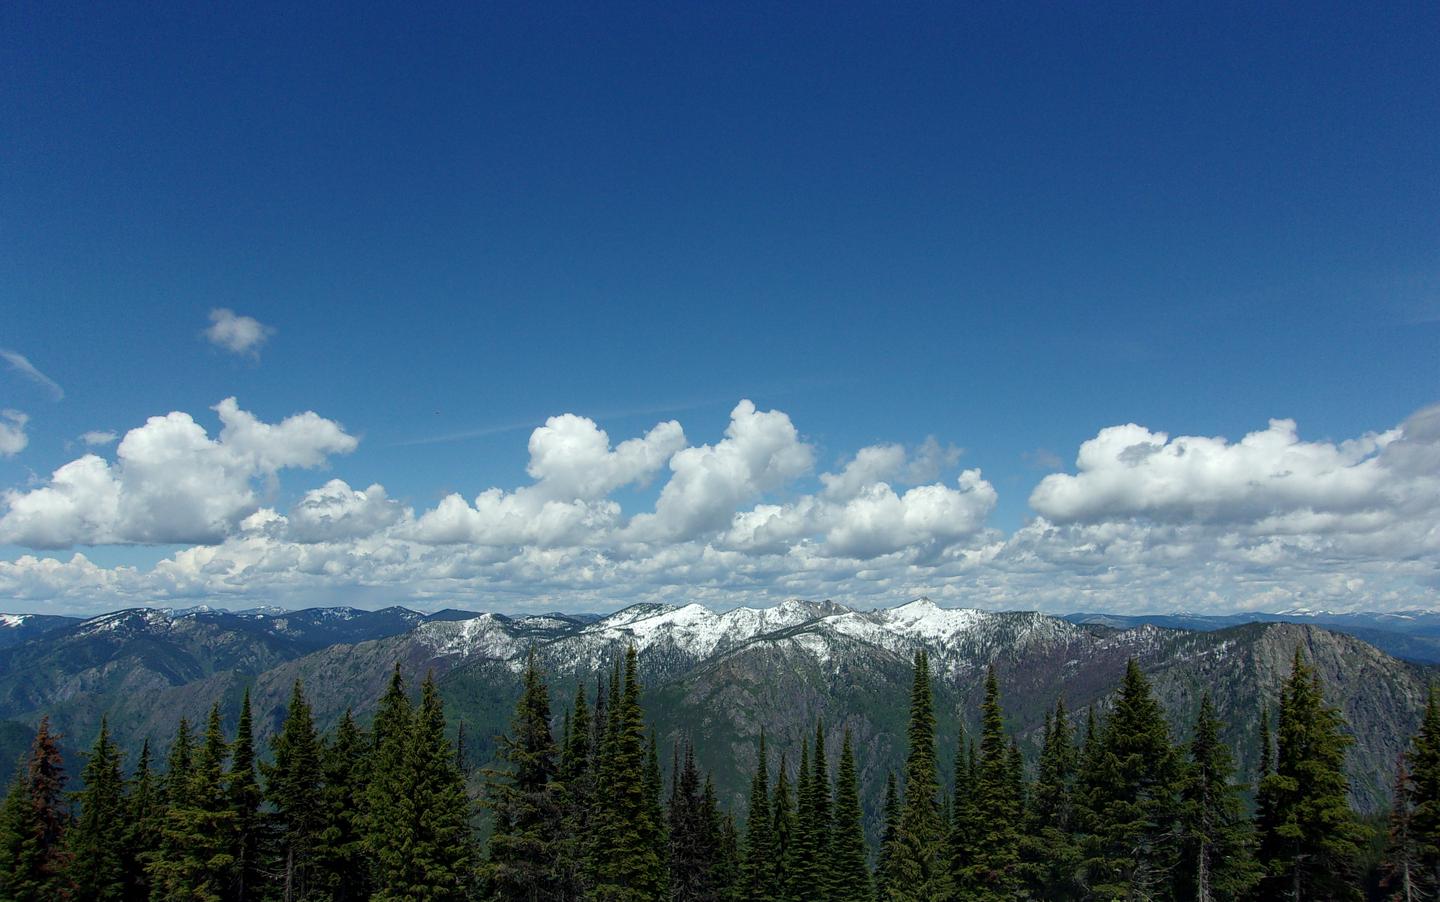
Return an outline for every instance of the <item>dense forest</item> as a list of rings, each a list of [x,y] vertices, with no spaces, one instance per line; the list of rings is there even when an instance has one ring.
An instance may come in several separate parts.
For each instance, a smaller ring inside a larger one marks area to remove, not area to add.
[[[57,737],[43,720],[0,808],[0,900],[558,900],[716,902],[939,902],[943,900],[1253,900],[1431,899],[1440,893],[1440,693],[1432,689],[1420,729],[1397,766],[1389,823],[1366,823],[1351,809],[1345,765],[1348,728],[1298,649],[1277,711],[1260,715],[1262,763],[1259,774],[1238,775],[1208,696],[1201,700],[1190,735],[1177,743],[1145,676],[1132,661],[1107,708],[1074,716],[1059,702],[1047,718],[1040,754],[1028,762],[1007,730],[998,680],[988,673],[978,735],[960,738],[953,773],[940,773],[929,661],[916,653],[904,769],[887,780],[879,847],[867,843],[854,749],[847,733],[832,770],[821,723],[793,757],[756,736],[758,759],[745,811],[725,811],[688,742],[662,751],[646,724],[634,649],[557,716],[543,675],[531,658],[508,733],[500,738],[495,762],[471,782],[462,734],[451,740],[433,679],[413,699],[397,667],[368,729],[347,714],[328,736],[320,735],[299,682],[267,755],[256,748],[248,693],[229,738],[216,705],[203,726],[182,721],[161,762],[147,743],[129,769],[104,723],[80,769],[79,791],[69,792]]]

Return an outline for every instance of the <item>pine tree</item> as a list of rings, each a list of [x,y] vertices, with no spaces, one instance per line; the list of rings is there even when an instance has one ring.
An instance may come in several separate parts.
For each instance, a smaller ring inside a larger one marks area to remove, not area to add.
[[[817,834],[815,788],[815,775],[812,771],[809,742],[807,738],[802,740],[801,756],[797,777],[796,805],[786,878],[786,896],[792,900],[801,900],[813,893],[819,893],[820,866],[817,857]]]
[[[774,883],[778,899],[790,900],[791,886],[789,876],[793,866],[795,830],[795,818],[793,798],[786,755],[782,752],[779,761],[775,788],[771,801],[773,823],[772,832],[775,848],[775,872]]]
[[[1382,868],[1380,887],[1386,894],[1386,898],[1398,902],[1412,902],[1430,896],[1421,888],[1420,847],[1414,831],[1413,783],[1405,761],[1405,755],[1397,755],[1395,784],[1393,788],[1388,837]]]
[[[947,837],[947,857],[954,887],[959,895],[963,897],[973,892],[968,879],[983,826],[980,819],[976,785],[978,766],[974,745],[968,740],[963,724],[959,728],[954,765],[950,825]]]
[[[889,858],[886,891],[891,902],[927,902],[948,897],[952,886],[946,852],[946,838],[941,819],[935,745],[935,718],[928,658],[922,649],[916,653],[914,680],[912,689],[904,793],[895,839]]]
[[[1345,750],[1351,741],[1338,710],[1325,704],[1318,677],[1297,647],[1290,677],[1283,688],[1279,717],[1276,770],[1261,783],[1274,818],[1260,847],[1269,857],[1263,861],[1267,873],[1261,892],[1272,898],[1311,899],[1359,899],[1355,877],[1356,861],[1368,832],[1357,820],[1348,803],[1349,785],[1344,770]]]
[[[366,738],[354,721],[351,711],[347,709],[336,729],[333,739],[322,750],[323,775],[321,805],[323,826],[318,836],[314,857],[314,877],[312,884],[317,894],[336,902],[358,902],[369,897],[368,864],[365,852],[364,811],[369,759]]]
[[[406,854],[405,845],[411,813],[407,796],[409,791],[406,758],[414,715],[398,663],[378,706],[372,725],[369,782],[365,792],[365,809],[363,819],[366,852],[371,864],[371,889],[378,889],[381,883],[404,867]]]
[[[558,769],[558,787],[562,821],[556,869],[562,898],[581,899],[592,882],[585,863],[595,796],[594,761],[596,751],[591,711],[586,701],[583,685],[577,684],[573,712],[569,718],[569,731],[562,747]]]
[[[493,817],[486,876],[494,900],[530,900],[555,898],[560,894],[561,877],[556,868],[563,824],[557,772],[557,750],[550,729],[549,691],[530,651],[520,696],[517,701],[509,734],[500,738],[497,768],[486,772],[485,799]]]
[[[194,736],[188,720],[183,715],[178,724],[176,733],[167,755],[166,771],[161,783],[161,800],[166,808],[175,807],[183,807],[189,803],[191,778],[193,771],[194,745]]]
[[[1422,891],[1440,896],[1440,688],[1433,684],[1429,688],[1426,705],[1419,730],[1413,739],[1409,760],[1411,771],[1412,803],[1411,830],[1418,858],[1416,882]]]
[[[1074,838],[1076,827],[1074,783],[1079,762],[1074,733],[1062,698],[1057,701],[1053,714],[1047,714],[1034,788],[1025,815],[1026,827],[1022,841],[1023,871],[1032,896],[1062,902],[1082,898],[1082,889],[1076,879],[1081,859]]]
[[[765,734],[762,730],[759,740],[757,765],[750,789],[742,867],[740,894],[741,902],[772,902],[779,897],[779,888],[775,884],[775,860],[776,854],[771,807]]]
[[[707,800],[702,794],[699,774],[695,761],[693,745],[687,743],[682,763],[673,768],[668,818],[670,874],[669,899],[673,902],[707,902],[718,898],[714,880],[715,860],[719,838],[713,811],[707,809]],[[712,787],[708,805],[714,804]]]
[[[964,885],[976,899],[1007,899],[1017,894],[1019,886],[1019,834],[1020,802],[1017,781],[1021,778],[1006,740],[997,679],[993,667],[988,671],[982,713],[982,728],[978,771],[974,777],[974,791],[980,827],[970,865],[964,872]]]
[[[837,902],[869,902],[873,892],[867,865],[867,853],[857,773],[850,732],[847,728],[844,735],[836,782],[833,829],[828,848],[827,880],[830,898]]]
[[[650,830],[645,839],[648,846],[656,852],[658,867],[656,878],[658,888],[662,895],[669,886],[668,859],[669,842],[667,817],[663,797],[663,779],[659,765],[658,738],[652,729],[649,734],[645,776],[646,807]]]
[[[612,674],[610,722],[600,773],[601,800],[594,857],[596,880],[595,896],[601,902],[625,902],[656,899],[664,892],[662,860],[654,841],[659,833],[652,821],[652,807],[647,776],[647,759],[637,655],[633,646],[628,649],[625,661],[623,693],[618,692],[619,674]]]
[[[260,891],[264,875],[262,856],[264,829],[261,811],[264,795],[257,779],[250,690],[248,686],[244,692],[238,719],[236,737],[231,750],[230,768],[227,779],[227,788],[234,815],[232,853],[236,857],[232,885],[229,897],[240,902],[254,898]]]
[[[823,722],[817,719],[814,741],[812,746],[811,811],[814,851],[817,873],[813,891],[825,897],[832,895],[830,880],[831,874],[826,865],[830,857],[830,847],[833,837],[833,804],[831,778],[825,747],[825,734]]]
[[[66,780],[57,735],[51,732],[47,716],[40,721],[28,758],[21,764],[0,811],[0,897],[12,902],[36,902],[64,897],[71,888],[67,876],[69,857],[65,842],[69,818],[64,805],[64,785]]]
[[[272,809],[281,897],[286,902],[307,898],[311,893],[315,852],[323,826],[321,749],[310,706],[305,697],[301,682],[297,679],[294,683],[284,722],[272,741],[273,762],[264,768],[266,780],[265,793]]]
[[[1182,793],[1181,831],[1182,847],[1176,883],[1176,898],[1198,902],[1242,899],[1251,889],[1260,875],[1254,855],[1254,834],[1241,795],[1241,787],[1233,782],[1234,767],[1230,750],[1220,739],[1221,725],[1208,692],[1203,695],[1192,738]]]
[[[1177,846],[1181,760],[1171,740],[1165,717],[1136,661],[1130,659],[1113,708],[1097,740],[1086,756],[1083,778],[1087,835],[1083,844],[1085,873],[1092,891],[1101,897],[1151,898],[1172,882],[1178,854]]]
[[[893,872],[891,866],[899,836],[901,811],[895,776],[893,772],[887,772],[883,809],[883,826],[879,854],[874,875],[874,888],[878,902],[888,902]]]
[[[152,771],[150,742],[147,738],[143,743],[134,773],[129,783],[125,806],[124,844],[127,853],[124,858],[125,880],[124,898],[128,900],[141,900],[150,898],[150,886],[145,868],[159,852],[165,813],[162,788]]]
[[[471,803],[451,745],[446,739],[443,707],[433,676],[428,676],[421,687],[421,701],[412,719],[401,770],[401,782],[405,795],[400,806],[401,818],[392,831],[396,843],[382,860],[374,898],[378,902],[399,902],[403,900],[460,900],[466,898],[472,886],[475,858],[470,827]]]
[[[126,813],[120,751],[110,739],[107,719],[102,717],[99,734],[89,754],[81,777],[84,789],[75,795],[81,813],[67,836],[69,859],[67,868],[68,881],[79,898],[93,900],[118,900],[125,896],[125,859],[128,853],[125,844]]]
[[[219,709],[217,704],[210,711],[203,745],[193,755],[187,778],[182,786],[178,775],[171,774],[168,807],[164,824],[160,852],[148,869],[153,887],[152,897],[171,902],[222,902],[235,865],[231,842],[235,818],[224,785],[225,766],[228,750],[221,727]],[[172,760],[183,757],[183,732],[172,751]]]

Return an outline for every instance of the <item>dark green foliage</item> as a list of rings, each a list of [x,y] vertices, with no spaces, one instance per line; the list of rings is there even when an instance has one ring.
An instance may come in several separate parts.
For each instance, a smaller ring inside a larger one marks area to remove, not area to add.
[[[1181,851],[1177,874],[1175,895],[1178,899],[1206,902],[1244,898],[1256,883],[1260,872],[1254,854],[1255,840],[1252,825],[1246,814],[1240,787],[1233,782],[1234,767],[1230,749],[1219,739],[1222,725],[1217,718],[1210,697],[1207,692],[1202,699],[1188,751],[1188,760],[1182,792],[1181,827]]]
[[[264,795],[257,778],[250,691],[247,687],[243,695],[227,780],[227,788],[234,815],[232,853],[235,857],[232,884],[228,897],[242,901],[256,897],[263,885],[264,871],[262,859],[264,835],[264,827],[261,811]]]
[[[762,730],[759,740],[758,761],[749,796],[740,891],[739,895],[743,902],[769,902],[778,898],[780,894],[776,881],[776,850],[771,807],[765,734]]]
[[[1421,725],[1413,740],[1410,754],[1411,830],[1418,860],[1418,883],[1422,889],[1433,894],[1440,891],[1440,687],[1431,684]]]
[[[647,772],[647,746],[645,741],[636,650],[632,646],[626,654],[623,693],[618,693],[619,673],[612,676],[609,728],[601,757],[595,846],[593,853],[596,898],[602,902],[657,899],[664,891],[662,863],[658,845],[659,828],[652,821],[654,804]]]
[[[1431,897],[1424,886],[1425,876],[1421,870],[1421,850],[1414,831],[1413,782],[1402,753],[1397,759],[1391,810],[1388,821],[1388,832],[1385,853],[1381,866],[1380,888],[1385,892],[1387,899],[1410,901],[1415,899]]]
[[[672,786],[669,805],[669,898],[675,902],[712,902],[720,897],[715,875],[720,835],[712,788],[707,785],[708,794],[702,794],[699,773],[695,762],[693,746],[687,744],[682,763],[672,769]]]
[[[69,860],[64,841],[69,818],[64,805],[64,785],[66,780],[57,737],[50,729],[48,718],[43,718],[38,727],[27,761],[19,768],[0,811],[0,897],[15,902],[39,902],[63,897],[71,889],[67,875]]]
[[[830,898],[838,902],[868,902],[872,897],[872,887],[866,861],[867,853],[862,821],[863,813],[860,802],[857,772],[849,729],[844,734],[836,782],[833,826],[828,847],[825,868]]]
[[[598,752],[595,726],[582,686],[577,684],[573,711],[567,718],[557,775],[559,799],[562,821],[555,858],[557,879],[562,897],[568,899],[582,898],[591,882],[586,865],[586,850],[590,837],[590,824],[593,814],[595,791],[595,757]]]
[[[548,689],[536,665],[532,651],[524,677],[524,688],[517,702],[509,734],[500,737],[499,766],[487,772],[485,799],[494,817],[485,877],[495,900],[553,899],[559,897],[562,875],[558,870],[563,825],[559,783],[555,782],[557,774],[557,750],[550,729],[550,705]]]
[[[80,813],[67,837],[69,857],[67,868],[69,882],[78,898],[96,900],[117,900],[123,898],[125,887],[125,859],[128,853],[125,844],[126,814],[120,752],[111,740],[107,721],[102,718],[99,734],[88,756],[81,777],[84,789],[74,796]]]
[[[1025,815],[1025,830],[1021,845],[1025,881],[1032,895],[1062,902],[1082,898],[1083,890],[1078,879],[1081,860],[1076,840],[1077,822],[1075,799],[1075,780],[1080,758],[1074,734],[1063,700],[1058,700],[1053,713],[1046,716],[1043,742],[1034,783]]]
[[[783,752],[780,757],[774,793],[771,802],[776,869],[775,874],[775,883],[778,899],[789,899],[792,887],[789,877],[793,865],[795,830],[795,815],[787,757]]]
[[[1096,739],[1087,739],[1081,777],[1084,811],[1082,848],[1084,876],[1092,892],[1103,898],[1151,898],[1161,895],[1173,879],[1178,853],[1178,825],[1181,760],[1171,740],[1165,717],[1151,693],[1148,681],[1133,659],[1129,662],[1112,711]]]
[[[830,873],[826,865],[829,860],[833,829],[833,796],[830,772],[825,747],[825,734],[823,722],[817,720],[812,751],[812,762],[810,815],[817,874],[814,891],[826,896],[831,896]]]
[[[931,682],[927,656],[923,650],[916,653],[907,738],[908,746],[903,797],[898,824],[887,863],[886,897],[894,902],[927,902],[948,897],[953,885],[948,861],[946,835],[941,816],[935,742],[935,720]]]
[[[228,754],[217,704],[210,711],[203,745],[194,752],[186,781],[175,773],[167,780],[169,797],[159,853],[149,866],[153,898],[177,902],[221,902],[230,883],[235,862],[232,840],[235,818],[225,787],[225,764]],[[178,760],[184,753],[172,749],[172,759]],[[182,743],[183,736],[177,738],[177,746]]]
[[[887,772],[886,785],[882,811],[883,819],[883,827],[879,852],[874,877],[874,887],[877,901],[884,902],[889,898],[890,885],[892,878],[892,869],[891,864],[899,834],[900,818],[900,804],[894,772]]]
[[[370,778],[366,791],[364,819],[366,852],[372,866],[373,889],[379,889],[404,869],[411,811],[406,796],[408,792],[407,752],[414,714],[397,664],[373,720]]]
[[[265,795],[271,806],[277,856],[276,869],[280,875],[282,898],[287,901],[310,898],[313,887],[315,852],[323,826],[321,746],[301,683],[297,680],[293,685],[286,717],[279,732],[272,741],[273,762],[264,768],[266,780]]]
[[[160,782],[152,772],[150,744],[148,738],[143,744],[128,790],[126,805],[125,845],[127,852],[124,861],[125,899],[148,899],[150,889],[146,867],[159,851],[165,813]]]
[[[1357,899],[1356,862],[1369,833],[1356,818],[1348,802],[1349,786],[1344,770],[1345,750],[1351,742],[1339,711],[1325,703],[1317,674],[1297,648],[1291,674],[1281,693],[1275,771],[1261,782],[1269,817],[1260,848],[1266,873],[1261,893],[1273,898],[1318,899]]]
[[[969,864],[960,872],[966,894],[978,900],[1010,898],[1018,892],[1020,881],[1019,862],[1022,764],[1015,760],[1018,755],[1007,742],[999,699],[998,682],[992,667],[987,674],[985,699],[982,706],[982,728],[978,766],[972,788],[978,817]]]
[[[318,894],[335,902],[357,902],[369,896],[368,868],[365,853],[364,811],[370,759],[366,738],[347,709],[331,740],[322,751],[323,784],[321,803],[323,824],[314,851],[314,888]]]

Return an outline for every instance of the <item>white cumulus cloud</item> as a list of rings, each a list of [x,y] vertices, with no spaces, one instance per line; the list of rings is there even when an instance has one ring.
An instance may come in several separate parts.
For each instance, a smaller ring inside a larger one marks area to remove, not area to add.
[[[25,413],[10,409],[0,410],[0,456],[13,456],[23,451],[28,444],[28,436],[25,429],[30,418]]]
[[[260,348],[275,331],[273,327],[263,324],[253,317],[237,314],[229,308],[215,308],[210,311],[209,316],[211,323],[203,332],[204,337],[213,344],[235,354],[257,356]]]
[[[215,406],[223,428],[214,440],[186,412],[154,417],[126,434],[118,446],[114,463],[90,453],[57,469],[45,486],[27,491],[10,490],[3,494],[6,510],[0,518],[0,540],[38,548],[66,547],[74,544],[218,542],[258,506],[257,480],[272,479],[283,468],[320,466],[332,454],[349,453],[358,443],[336,423],[310,412],[294,415],[276,424],[263,423],[229,397]]]

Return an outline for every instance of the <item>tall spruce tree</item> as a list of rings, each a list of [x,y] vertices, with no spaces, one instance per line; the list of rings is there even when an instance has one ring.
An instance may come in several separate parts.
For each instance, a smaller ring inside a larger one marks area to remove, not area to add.
[[[521,902],[559,898],[563,875],[558,872],[563,824],[559,793],[557,751],[550,729],[551,710],[548,689],[531,650],[509,733],[499,738],[498,767],[486,772],[485,800],[494,818],[485,873],[494,899]]]
[[[1349,783],[1344,771],[1345,751],[1352,740],[1345,732],[1341,712],[1325,703],[1318,676],[1297,647],[1290,677],[1283,688],[1279,716],[1275,772],[1263,780],[1262,787],[1273,814],[1261,844],[1266,874],[1260,892],[1270,898],[1342,900],[1360,898],[1356,877],[1356,862],[1368,834],[1349,806]]]
[[[971,896],[977,900],[1008,899],[1016,895],[1020,887],[1019,844],[1020,800],[1016,783],[1019,777],[1005,733],[997,678],[992,666],[987,674],[982,714],[982,726],[978,771],[974,777],[974,792],[979,821],[970,865],[963,871],[964,885]]]
[[[414,715],[398,663],[379,703],[372,725],[369,780],[365,795],[364,829],[366,854],[371,866],[371,887],[374,892],[404,868],[410,821],[413,812],[410,808],[407,764],[406,760]]]
[[[1412,902],[1424,898],[1434,898],[1422,887],[1423,877],[1421,870],[1421,850],[1414,831],[1413,782],[1403,753],[1397,757],[1386,848],[1381,865],[1380,889],[1385,893],[1385,898],[1397,902]]]
[[[812,747],[811,808],[814,854],[816,862],[816,880],[812,891],[823,896],[831,895],[830,878],[831,874],[826,865],[830,857],[830,847],[833,837],[833,795],[830,772],[825,746],[825,732],[823,722],[817,719],[814,740]]]
[[[926,653],[922,650],[915,655],[903,799],[895,838],[889,859],[886,890],[888,898],[894,902],[927,902],[948,897],[953,885],[948,862],[946,837],[941,817],[935,743],[935,720],[930,672]]]
[[[888,902],[893,873],[891,865],[898,840],[901,814],[899,798],[894,771],[887,772],[882,814],[882,831],[877,864],[874,874],[874,889],[878,902]]]
[[[165,813],[161,784],[151,769],[151,743],[147,739],[143,741],[137,764],[127,789],[124,840],[127,853],[124,859],[125,879],[125,900],[142,900],[150,898],[150,889],[146,868],[159,851]]]
[[[795,814],[787,756],[782,752],[779,761],[774,792],[771,801],[773,825],[772,830],[775,847],[775,882],[777,898],[789,900],[791,887],[789,876],[793,865],[795,830]]]
[[[172,780],[160,850],[149,869],[153,888],[152,897],[171,902],[222,902],[230,885],[235,862],[232,840],[235,817],[225,787],[225,765],[228,754],[217,704],[211,708],[202,746],[194,752],[187,779],[181,788],[178,779]],[[184,753],[172,748],[172,759]],[[177,735],[177,747],[183,738]]]
[[[1409,757],[1412,813],[1410,827],[1418,858],[1416,881],[1422,892],[1440,895],[1440,686],[1431,684],[1420,726],[1413,739]]]
[[[334,902],[358,902],[369,897],[369,870],[365,850],[364,812],[370,747],[348,708],[337,727],[333,738],[322,750],[323,774],[321,803],[322,825],[315,850],[313,887],[316,893]]]
[[[763,729],[759,738],[757,767],[751,784],[747,814],[740,892],[741,902],[773,902],[780,894],[775,882],[776,870],[775,860],[776,855],[769,785],[766,739]]]
[[[817,826],[815,822],[815,790],[808,737],[802,739],[801,755],[797,776],[796,804],[786,877],[786,894],[789,899],[798,900],[819,892],[819,876],[821,872],[817,856]]]
[[[264,768],[266,780],[265,794],[271,806],[277,856],[275,868],[280,875],[281,898],[286,902],[308,898],[312,891],[315,852],[324,823],[322,796],[323,779],[320,741],[314,725],[312,710],[305,696],[301,682],[297,679],[293,684],[285,720],[272,740],[273,762]]]
[[[64,800],[65,774],[57,735],[50,729],[48,717],[43,717],[39,724],[27,759],[22,761],[0,812],[0,897],[13,902],[38,902],[65,897],[71,889],[68,873],[69,856],[65,841],[69,819]]]
[[[569,719],[569,732],[561,749],[558,774],[562,823],[557,856],[557,876],[562,897],[566,899],[582,899],[593,882],[585,864],[595,797],[595,756],[597,752],[592,714],[586,699],[583,685],[577,683],[573,711]]]
[[[263,858],[265,833],[261,808],[265,796],[257,778],[250,688],[244,690],[237,723],[236,737],[231,749],[230,767],[227,779],[227,789],[234,816],[232,835],[232,853],[235,857],[232,884],[227,896],[239,902],[256,898],[260,892],[265,872]]]
[[[67,835],[69,858],[67,866],[68,880],[77,898],[91,900],[118,900],[125,897],[125,859],[129,853],[125,845],[126,811],[120,752],[110,737],[107,718],[102,717],[99,734],[87,758],[81,777],[83,789],[74,796],[81,813]]]
[[[714,875],[719,838],[713,811],[707,809],[707,800],[703,793],[692,744],[686,743],[682,764],[677,748],[676,766],[672,768],[672,786],[668,811],[670,876],[669,899],[673,902],[712,902],[718,898]],[[713,806],[713,794],[708,802]]]
[[[1178,856],[1178,819],[1182,762],[1171,740],[1165,717],[1136,661],[1130,659],[1113,707],[1095,744],[1084,757],[1084,788],[1087,835],[1083,841],[1084,871],[1091,890],[1102,898],[1151,898],[1162,895],[1173,880]]]
[[[612,675],[610,722],[606,746],[602,756],[600,782],[601,792],[594,857],[596,878],[595,897],[602,902],[649,902],[664,894],[663,867],[660,851],[655,844],[659,831],[651,821],[652,807],[647,776],[647,754],[636,649],[632,646],[626,651],[623,692],[616,692],[620,681],[618,673]]]
[[[829,897],[837,902],[870,902],[873,891],[867,865],[867,851],[863,825],[863,814],[859,794],[858,775],[853,751],[851,734],[848,728],[844,734],[836,781],[833,827],[827,851],[826,868]]]
[[[1255,854],[1255,836],[1241,796],[1242,787],[1233,782],[1234,768],[1231,752],[1220,738],[1221,725],[1208,692],[1203,695],[1188,751],[1189,755],[1182,792],[1181,851],[1175,890],[1176,899],[1203,902],[1242,899],[1249,893],[1260,876]]]
[[[1081,859],[1074,837],[1076,826],[1074,783],[1079,760],[1074,731],[1062,698],[1051,713],[1047,713],[1035,782],[1024,817],[1025,829],[1022,844],[1023,875],[1032,896],[1064,902],[1081,898],[1084,892],[1077,879]]]
[[[949,833],[947,837],[947,853],[954,889],[962,897],[972,892],[968,880],[983,825],[980,818],[976,786],[978,766],[974,745],[969,741],[963,723],[959,727],[952,779],[953,787]]]

